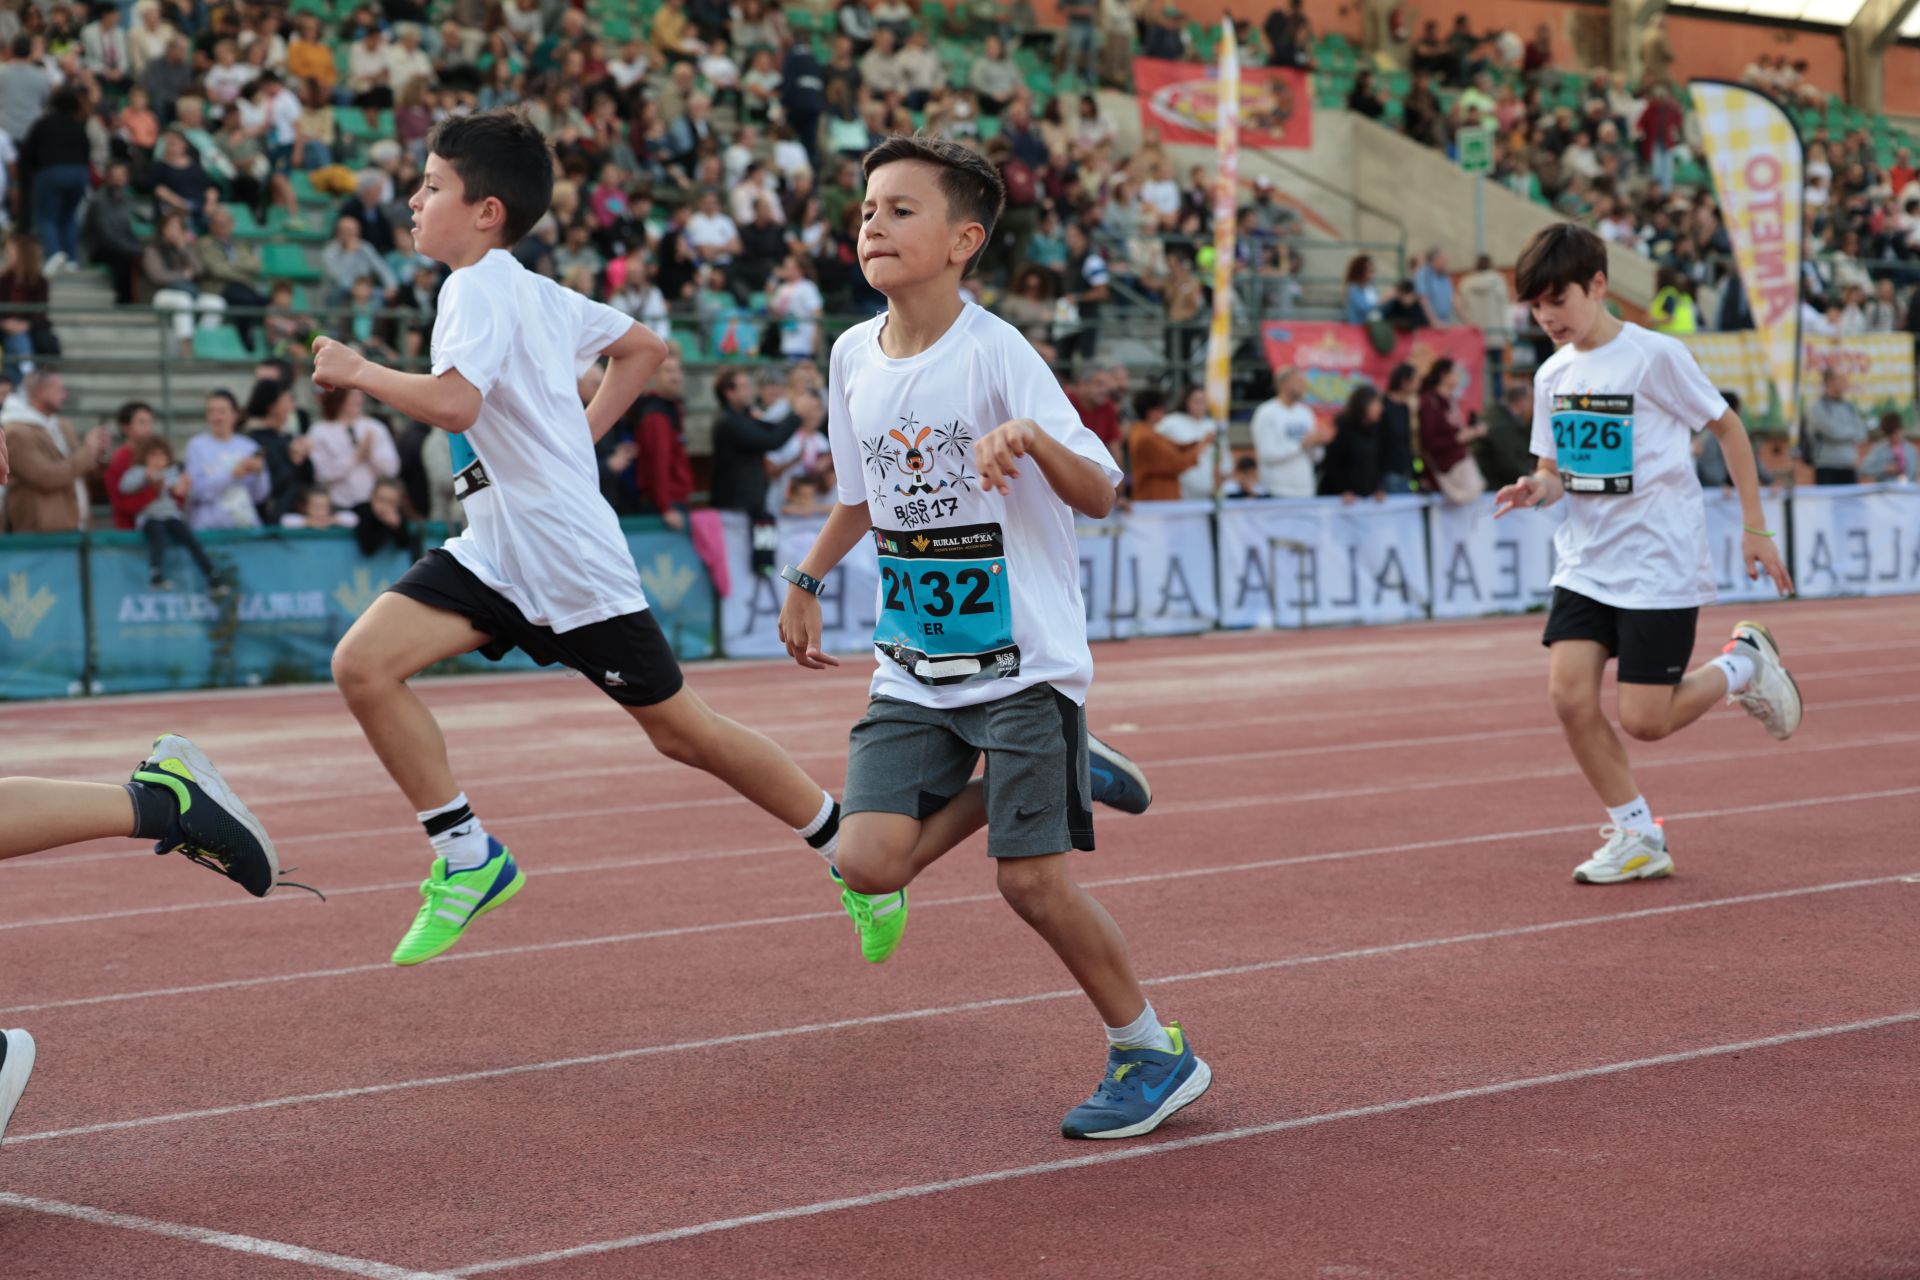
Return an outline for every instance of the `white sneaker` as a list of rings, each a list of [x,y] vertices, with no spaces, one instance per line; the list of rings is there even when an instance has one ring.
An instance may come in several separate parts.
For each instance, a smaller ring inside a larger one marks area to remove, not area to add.
[[[1643,878],[1657,878],[1671,875],[1675,865],[1668,851],[1663,830],[1651,835],[1626,828],[1609,825],[1599,829],[1606,842],[1589,859],[1575,868],[1572,878],[1582,884],[1612,884]]]
[[[1782,663],[1778,647],[1769,630],[1761,623],[1741,620],[1732,631],[1733,638],[1722,652],[1745,652],[1755,663],[1754,675],[1743,690],[1729,696],[1729,702],[1739,705],[1762,723],[1771,736],[1780,740],[1788,739],[1799,726],[1802,716],[1802,699],[1796,684]],[[1744,649],[1736,650],[1735,645],[1746,645]]]
[[[45,259],[42,270],[43,275],[58,275],[66,269],[69,260],[65,252],[57,251]]]
[[[0,1138],[4,1138],[4,1133],[33,1069],[36,1055],[36,1046],[31,1036],[23,1030],[0,1031],[0,1049],[4,1049],[4,1057],[0,1059]]]

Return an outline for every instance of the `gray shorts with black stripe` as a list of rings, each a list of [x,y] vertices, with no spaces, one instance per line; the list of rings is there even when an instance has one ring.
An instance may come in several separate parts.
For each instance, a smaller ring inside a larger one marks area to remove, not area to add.
[[[874,698],[850,736],[849,768],[842,813],[883,812],[926,820],[966,787],[983,753],[986,760],[984,780],[989,855],[996,858],[1032,857],[1094,848],[1084,708],[1044,683],[990,703],[955,709],[938,709],[889,698]]]

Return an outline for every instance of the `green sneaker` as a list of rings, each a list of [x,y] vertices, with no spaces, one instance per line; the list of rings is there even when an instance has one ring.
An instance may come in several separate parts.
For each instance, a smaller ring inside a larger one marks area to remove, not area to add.
[[[867,895],[845,888],[837,869],[829,869],[833,882],[842,886],[841,901],[856,928],[863,958],[870,964],[883,963],[896,951],[903,937],[908,915],[908,902],[906,889],[888,893]]]
[[[507,848],[489,836],[489,859],[477,869],[449,872],[444,858],[435,857],[429,876],[421,885],[423,903],[411,926],[392,954],[392,963],[402,966],[416,965],[441,954],[457,943],[474,919],[508,902],[527,882]]]

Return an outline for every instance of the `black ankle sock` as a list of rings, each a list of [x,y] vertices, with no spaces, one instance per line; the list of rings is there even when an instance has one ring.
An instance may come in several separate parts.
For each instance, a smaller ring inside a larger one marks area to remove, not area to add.
[[[146,840],[158,840],[167,835],[179,813],[177,796],[168,788],[160,784],[132,781],[123,785],[132,802],[134,811],[134,827],[130,838]]]
[[[836,836],[841,814],[841,805],[836,800],[827,819],[816,832],[805,838],[810,847],[817,850],[825,847]]]

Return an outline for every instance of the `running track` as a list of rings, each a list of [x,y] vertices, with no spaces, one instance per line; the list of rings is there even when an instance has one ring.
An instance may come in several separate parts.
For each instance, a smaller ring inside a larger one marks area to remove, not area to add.
[[[1677,878],[1606,889],[1570,882],[1599,822],[1546,709],[1537,619],[1118,644],[1098,649],[1091,722],[1151,769],[1157,802],[1145,818],[1101,817],[1098,851],[1077,864],[1125,928],[1162,1016],[1181,1019],[1217,1072],[1213,1092],[1143,1143],[1068,1144],[1055,1126],[1098,1077],[1098,1022],[1049,954],[998,900],[978,841],[918,882],[907,944],[888,966],[865,967],[815,855],[710,781],[660,761],[619,711],[564,675],[429,683],[474,804],[529,868],[529,889],[443,961],[401,972],[384,961],[417,901],[423,841],[332,690],[316,688],[0,708],[0,773],[121,778],[155,730],[191,731],[254,804],[326,905],[291,890],[257,903],[196,868],[107,844],[0,864],[0,1023],[34,1030],[42,1062],[0,1155],[0,1273],[26,1277],[229,1277],[1046,1276],[1905,1278],[1920,1275],[1919,1006],[1913,931],[1920,890],[1920,605],[1846,600],[1765,607],[1810,704],[1802,734],[1780,746],[1735,710],[1633,754],[1676,850]],[[827,676],[769,664],[696,669],[692,682],[721,709],[767,729],[833,787],[868,675],[860,661]],[[1737,610],[1703,617],[1700,654],[1714,650]]]

